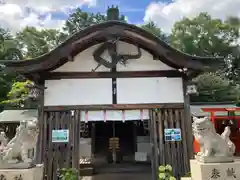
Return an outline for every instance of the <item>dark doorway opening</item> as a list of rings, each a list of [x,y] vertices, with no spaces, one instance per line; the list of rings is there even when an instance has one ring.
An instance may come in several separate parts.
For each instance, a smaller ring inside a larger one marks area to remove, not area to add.
[[[134,160],[135,146],[136,142],[135,141],[135,137],[134,122],[132,121],[122,122],[118,121],[113,123],[113,126],[115,126],[115,137],[119,137],[120,141],[120,150],[123,157],[123,161],[132,161]]]
[[[107,151],[108,151],[108,140],[111,136],[112,128],[110,124],[106,122],[104,122],[100,121],[102,122],[95,122],[95,143],[94,148],[95,146],[94,152],[93,152],[96,157],[100,157],[105,156]]]
[[[122,163],[135,160],[134,159],[135,147],[136,142],[135,141],[135,125],[133,121],[128,121],[124,122],[118,121],[109,121],[105,122],[96,122],[95,125],[95,145],[94,154],[97,159],[102,159],[103,162],[109,163],[109,156],[111,156],[111,151],[109,148],[109,139],[113,137],[119,138],[119,156],[120,158],[119,163]]]

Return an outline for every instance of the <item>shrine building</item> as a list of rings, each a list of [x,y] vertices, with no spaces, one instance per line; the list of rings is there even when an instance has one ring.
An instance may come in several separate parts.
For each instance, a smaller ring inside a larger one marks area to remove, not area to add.
[[[33,81],[36,87],[40,92],[40,105],[38,109],[39,131],[37,162],[44,164],[47,180],[56,180],[56,172],[58,168],[69,167],[80,169],[86,161],[97,169],[105,164],[118,164],[141,162],[148,162],[152,170],[152,176],[154,180],[158,178],[157,174],[158,166],[162,164],[169,164],[173,166],[173,170],[176,177],[181,177],[190,170],[189,159],[193,157],[193,141],[189,97],[192,85],[190,80],[205,69],[204,62],[212,58],[192,56],[176,50],[157,37],[137,26],[115,20],[114,15],[109,15],[109,21],[88,27],[73,35],[60,45],[48,53],[34,59],[13,61],[5,61],[6,70],[16,72]],[[57,137],[59,141],[53,140],[53,134],[65,131],[67,137]],[[176,139],[165,133],[172,129],[179,133]]]

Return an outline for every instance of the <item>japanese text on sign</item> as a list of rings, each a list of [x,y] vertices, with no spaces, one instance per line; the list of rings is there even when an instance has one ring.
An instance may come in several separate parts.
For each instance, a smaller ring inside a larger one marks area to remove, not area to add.
[[[52,130],[52,142],[59,143],[65,143],[69,142],[69,130],[67,129],[64,129],[60,130]]]
[[[181,130],[178,128],[174,129],[164,129],[165,141],[180,141],[182,140],[181,135]]]

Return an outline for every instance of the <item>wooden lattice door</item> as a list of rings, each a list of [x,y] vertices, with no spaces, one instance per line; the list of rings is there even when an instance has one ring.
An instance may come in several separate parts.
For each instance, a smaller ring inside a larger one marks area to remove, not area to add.
[[[57,173],[58,169],[65,168],[75,168],[79,171],[79,148],[80,142],[79,144],[80,138],[80,110],[75,110],[71,111],[44,111],[44,121],[42,129],[43,132],[41,136],[43,149],[42,154],[43,159],[44,163],[44,170],[45,176],[47,180],[57,180]],[[57,143],[52,141],[52,130],[58,130],[60,129],[64,129],[69,131],[69,142],[61,142]]]
[[[158,170],[159,165],[163,165],[170,164],[173,168],[173,172],[175,176],[178,179],[184,175],[189,171],[189,161],[188,152],[189,148],[188,147],[189,143],[193,142],[189,139],[192,135],[190,130],[188,130],[191,126],[191,122],[186,122],[184,116],[184,109],[160,109],[158,110],[150,110],[150,116],[151,114],[150,122],[150,126],[152,150],[153,158],[152,163],[156,173]],[[166,141],[164,133],[164,129],[181,129],[181,141]]]

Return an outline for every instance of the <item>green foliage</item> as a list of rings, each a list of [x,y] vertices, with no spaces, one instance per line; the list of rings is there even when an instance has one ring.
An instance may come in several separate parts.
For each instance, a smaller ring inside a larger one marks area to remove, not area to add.
[[[0,60],[18,60],[22,58],[22,54],[20,50],[19,49],[18,44],[17,42],[9,32],[1,28],[0,29]],[[6,100],[7,98],[8,91],[10,91],[12,83],[16,77],[15,74],[12,74],[4,72],[3,68],[0,67],[0,102]],[[0,112],[3,108],[3,106],[1,103],[0,106]]]
[[[193,80],[195,81],[197,86],[198,94],[197,96],[191,96],[191,100],[197,102],[214,102],[233,101],[237,102],[240,96],[240,88],[237,86],[231,83],[230,82],[227,78],[217,74],[215,73],[209,72],[200,75]]]
[[[170,165],[165,165],[167,166],[160,165],[158,170],[159,172],[158,176],[158,180],[176,180],[176,179],[172,174],[172,166]]]
[[[78,174],[76,169],[72,168],[65,168],[58,170],[58,175],[60,179],[61,180],[77,180],[78,178],[77,174],[78,176]]]
[[[148,31],[156,36],[162,40],[166,42],[168,42],[168,38],[166,34],[163,33],[161,29],[157,27],[155,23],[152,21],[150,21],[145,24],[140,27],[142,28],[147,31]]]
[[[212,18],[208,13],[201,13],[192,19],[188,18],[184,18],[174,24],[170,38],[171,45],[180,50],[191,55],[204,56],[219,56],[224,57],[223,59],[209,60],[205,60],[205,65],[211,67],[211,73],[206,73],[201,75],[195,79],[199,92],[198,96],[194,95],[191,96],[191,101],[212,102],[221,101],[235,101],[239,100],[239,93],[240,73],[240,48],[237,42],[240,36],[239,32],[240,24],[240,19],[235,17],[230,17],[225,21]]]
[[[24,58],[22,56],[21,59],[26,59],[37,57],[49,52],[49,51],[53,49],[61,43],[66,39],[67,35],[57,30],[51,29],[47,29],[39,30],[33,27],[27,27],[22,30],[23,31],[18,32],[15,38],[15,40],[19,43],[17,43],[19,48],[24,56]],[[2,104],[19,107],[26,106],[31,106],[31,101],[28,101],[28,92],[29,90],[24,86],[32,82],[28,81],[24,80],[26,81],[13,81],[13,83],[9,82],[10,86],[6,91],[5,96],[2,100],[0,97],[0,100],[1,104]]]
[[[201,13],[193,19],[185,18],[180,21],[175,23],[172,31],[171,38],[171,44],[176,48],[184,52],[192,55],[203,56],[221,56],[225,58],[222,60],[218,60],[212,61],[206,60],[206,65],[211,65],[215,72],[220,70],[227,73],[224,75],[232,75],[230,76],[237,75],[230,71],[232,67],[236,68],[240,68],[240,64],[235,62],[235,59],[239,57],[239,50],[237,41],[239,38],[239,28],[231,22],[234,20],[230,20],[225,22],[219,19],[213,19],[209,14],[205,13]]]
[[[69,34],[70,35],[80,31],[90,26],[101,23],[107,21],[107,16],[100,13],[95,13],[97,14],[85,12],[83,11],[79,8],[78,8],[71,14],[70,15],[68,19],[67,19],[63,28],[63,30]],[[125,16],[120,16],[119,19],[120,21],[124,21],[125,23]]]
[[[239,107],[240,107],[240,99],[238,102],[237,100],[236,106]]]
[[[17,33],[16,38],[22,51],[24,55],[24,59],[27,59],[37,57],[42,55],[48,52],[56,47],[66,39],[67,35],[57,30],[53,29],[51,29],[39,30],[34,27],[27,27],[22,30],[22,31]]]
[[[21,51],[20,51],[16,40],[14,40],[14,39],[9,32],[1,28],[0,29],[0,60],[17,60],[22,58],[22,56]]]
[[[8,100],[3,101],[0,103],[5,104],[12,104],[10,105],[20,107],[24,106],[26,99],[28,99],[28,97],[29,89],[25,87],[27,86],[25,85],[31,84],[31,81],[28,80],[23,82],[17,82],[19,81],[14,82],[11,89],[8,93],[7,96],[8,96]]]
[[[191,177],[191,172],[189,172],[185,174],[184,177]]]
[[[67,33],[72,34],[73,34],[80,31],[85,28],[90,26],[96,24],[106,21],[106,17],[105,16],[98,13],[96,15],[92,13],[93,14],[86,13],[88,12],[84,12],[79,8],[78,8],[71,14],[70,14],[69,18],[66,20],[64,28],[63,28]]]

